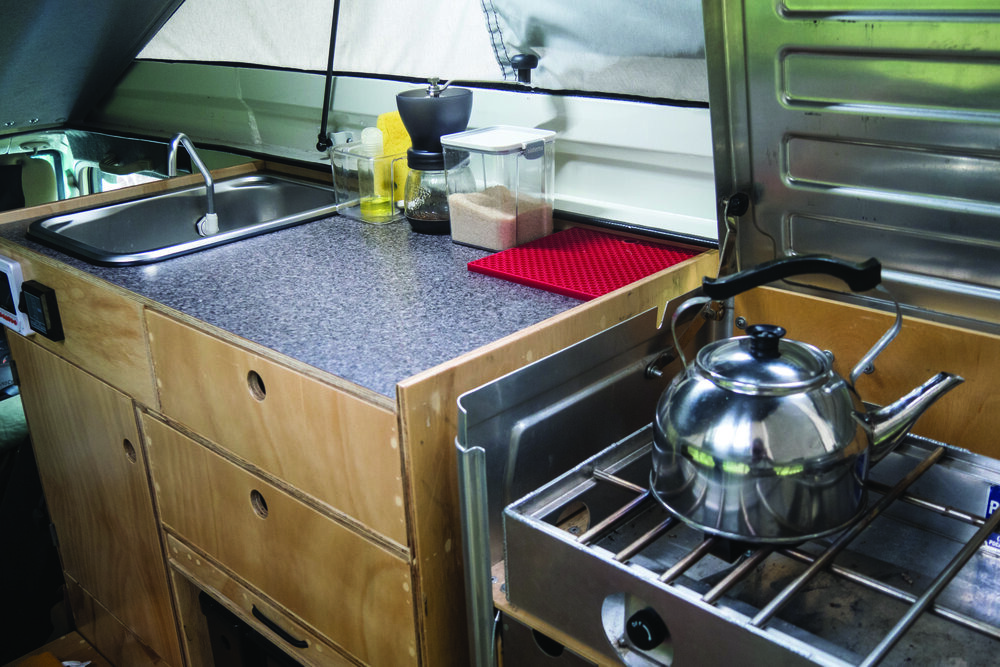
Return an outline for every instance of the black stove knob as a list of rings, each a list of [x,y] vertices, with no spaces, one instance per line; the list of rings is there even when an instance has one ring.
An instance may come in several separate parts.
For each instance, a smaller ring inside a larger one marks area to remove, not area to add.
[[[631,643],[640,650],[647,651],[654,649],[664,642],[670,636],[666,625],[657,613],[649,606],[633,614],[626,622],[626,633]]]

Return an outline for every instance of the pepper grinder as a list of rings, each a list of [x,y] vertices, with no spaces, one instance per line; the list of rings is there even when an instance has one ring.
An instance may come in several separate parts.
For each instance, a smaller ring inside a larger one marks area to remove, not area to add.
[[[438,85],[438,79],[430,79],[428,87],[408,90],[397,94],[396,100],[401,119],[410,137],[411,147],[407,152],[408,175],[404,189],[404,214],[415,232],[429,234],[450,234],[450,219],[447,200],[448,193],[447,178],[473,180],[467,164],[446,170],[440,137],[446,135],[466,130],[471,115],[472,90]]]

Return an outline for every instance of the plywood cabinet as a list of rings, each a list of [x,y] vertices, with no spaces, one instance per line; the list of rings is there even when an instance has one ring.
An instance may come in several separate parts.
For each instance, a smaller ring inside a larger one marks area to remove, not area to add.
[[[79,631],[110,658],[128,659],[130,664],[182,664],[160,540],[155,519],[144,454],[131,398],[20,336],[10,334],[10,342],[19,375],[23,403],[50,513],[56,529],[64,569],[70,584]]]

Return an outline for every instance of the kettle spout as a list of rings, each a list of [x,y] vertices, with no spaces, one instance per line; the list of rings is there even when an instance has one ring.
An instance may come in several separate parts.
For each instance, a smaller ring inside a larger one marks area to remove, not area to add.
[[[919,417],[940,397],[963,382],[964,378],[951,373],[941,372],[893,403],[869,414],[869,417],[873,432],[873,448],[871,454],[872,463],[876,462],[893,450],[905,437]]]

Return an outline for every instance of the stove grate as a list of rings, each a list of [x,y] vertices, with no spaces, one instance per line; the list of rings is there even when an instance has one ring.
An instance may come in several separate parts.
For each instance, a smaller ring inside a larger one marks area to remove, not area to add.
[[[811,542],[811,550],[802,546],[736,545],[743,550],[735,564],[718,575],[707,590],[699,589],[701,603],[715,606],[777,553],[806,567],[758,609],[736,604],[748,615],[744,625],[765,631],[781,610],[822,571],[907,606],[906,611],[858,665],[878,665],[925,611],[947,621],[993,639],[1000,639],[1000,626],[936,601],[940,595],[1000,523],[1000,509],[986,519],[957,508],[908,492],[909,488],[947,456],[946,447],[937,446],[893,486],[871,481],[869,489],[880,496],[854,524],[838,535],[827,540]],[[835,561],[870,525],[898,501],[934,513],[943,518],[977,527],[977,531],[930,581],[921,594],[917,595],[850,566]],[[590,528],[573,538],[579,545],[598,551],[608,551],[607,558],[630,567],[649,570],[651,578],[664,585],[689,587],[694,579],[684,576],[711,554],[716,554],[726,539],[707,535],[679,557],[659,567],[637,557],[681,524],[676,518],[669,516],[639,530],[638,536],[621,546],[608,539],[609,535],[630,535],[620,527],[639,522],[637,517],[653,508],[661,509],[649,489],[627,479],[621,473],[638,458],[634,452],[626,462],[618,461],[605,466],[587,465],[589,481],[577,484],[576,488],[608,486],[625,493],[624,500]],[[644,456],[650,448],[647,444],[641,452]],[[734,613],[727,605],[727,614]]]

